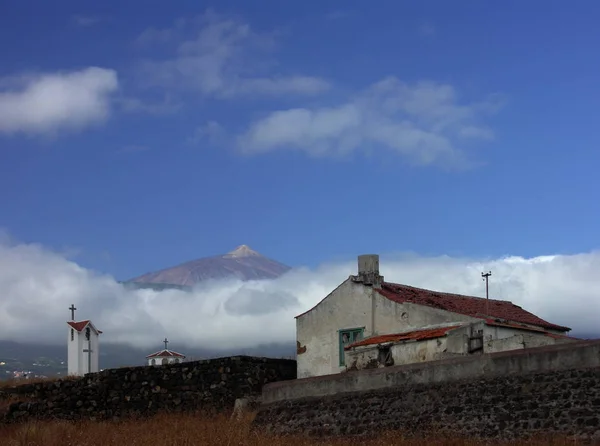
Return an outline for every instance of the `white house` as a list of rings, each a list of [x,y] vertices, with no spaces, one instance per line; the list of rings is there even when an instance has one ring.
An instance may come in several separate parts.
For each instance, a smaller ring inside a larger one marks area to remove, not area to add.
[[[186,357],[186,356],[182,354],[168,349],[167,345],[169,341],[165,338],[164,342],[165,344],[165,349],[149,355],[146,358],[148,362],[148,365],[152,366],[163,365],[182,362]]]
[[[296,317],[298,378],[330,374],[358,368],[379,367],[440,359],[451,356],[487,353],[525,348],[576,340],[566,335],[570,328],[550,323],[508,301],[452,294],[385,282],[379,271],[379,257],[375,255],[358,256],[358,275],[349,277],[313,308]]]
[[[94,373],[99,371],[99,336],[102,332],[96,328],[90,320],[84,320],[82,321],[71,321],[67,322],[68,328],[68,375],[82,376],[88,373]]]

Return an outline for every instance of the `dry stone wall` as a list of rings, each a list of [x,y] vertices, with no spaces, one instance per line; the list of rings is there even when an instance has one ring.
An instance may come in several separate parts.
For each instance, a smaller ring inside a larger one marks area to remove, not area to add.
[[[481,355],[451,358],[443,360],[320,376],[266,385],[262,393],[262,403],[255,420],[256,426],[277,434],[291,434],[306,433],[317,436],[346,435],[371,435],[390,430],[400,430],[408,434],[450,433],[455,436],[511,439],[531,436],[558,434],[600,442],[600,339]]]
[[[280,401],[262,406],[255,420],[255,425],[277,434],[291,434],[306,433],[313,436],[374,435],[389,430],[399,430],[409,434],[424,434],[435,432],[479,438],[491,437],[511,439],[540,434],[546,435],[554,433],[586,439],[600,440],[600,367],[581,370],[570,370],[461,381],[450,383],[417,384],[370,391]]]
[[[296,379],[296,361],[292,360],[237,356],[152,367],[148,366],[105,370],[79,379],[67,379],[56,381],[22,385],[0,391],[0,398],[21,400],[11,404],[2,418],[4,422],[17,422],[32,419],[117,419],[122,417],[151,415],[159,411],[219,411],[232,409],[237,398],[260,395],[261,389],[268,382]]]

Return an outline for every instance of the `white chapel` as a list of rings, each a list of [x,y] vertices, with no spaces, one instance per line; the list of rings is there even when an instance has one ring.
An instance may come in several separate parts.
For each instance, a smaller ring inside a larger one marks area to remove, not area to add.
[[[75,321],[74,313],[76,309],[73,304],[69,309],[71,312],[71,321],[67,322],[69,328],[68,335],[68,375],[73,376],[82,376],[88,373],[94,373],[99,371],[99,335],[103,332],[96,328],[90,320]]]
[[[164,349],[146,356],[147,362],[148,360],[148,365],[152,366],[163,365],[182,362],[186,357],[186,356],[182,354],[168,349],[167,346],[169,342],[166,337],[163,341],[165,345]]]

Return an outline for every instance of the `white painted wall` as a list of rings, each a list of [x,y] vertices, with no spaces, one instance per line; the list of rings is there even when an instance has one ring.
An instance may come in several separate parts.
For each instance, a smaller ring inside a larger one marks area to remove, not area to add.
[[[449,322],[474,322],[480,320],[476,318],[431,307],[409,303],[397,303],[385,297],[378,293],[374,293],[375,307],[375,322],[374,320],[375,331],[379,334],[390,334],[408,331],[412,329],[420,329],[426,326],[445,324]]]
[[[483,329],[484,338],[483,353],[491,353],[550,345],[572,341],[568,339],[557,339],[541,334],[505,327],[484,326],[483,321],[472,324],[468,324],[463,327],[452,330],[446,337],[421,341],[407,341],[391,344],[390,349],[395,365],[400,365],[437,360],[455,356],[469,355],[469,336],[472,331]],[[379,349],[377,345],[354,347],[346,352],[349,368],[363,369],[369,367],[385,367],[379,361]]]
[[[340,366],[339,357],[339,330],[364,327],[364,337],[386,334],[392,334],[433,325],[452,322],[470,322],[478,319],[433,308],[408,303],[400,304],[387,299],[372,288],[347,279],[308,313],[296,318],[297,340],[300,349],[297,355],[298,378],[338,373],[345,370],[347,365]],[[307,351],[301,353],[305,346]]]
[[[177,363],[182,362],[183,358],[169,357],[156,357],[154,358],[148,358],[148,365],[152,366],[156,366],[163,365],[163,359],[167,359],[167,364]],[[152,361],[154,360],[156,361],[153,365]]]
[[[83,352],[84,349],[88,349],[88,342],[85,337],[85,327],[80,333],[68,325],[68,356],[67,361],[68,375],[84,376],[87,373],[94,373],[99,371],[99,336],[95,330],[91,326],[90,341],[92,351],[91,358],[91,369],[89,369],[88,354]],[[71,342],[71,329],[74,333],[74,340]]]
[[[355,283],[348,279],[331,293],[312,310],[296,319],[297,339],[300,348],[306,347],[306,352],[297,354],[297,378],[338,373],[346,368],[339,365],[339,330],[364,327],[364,337],[372,335],[371,321],[372,303],[372,288]]]
[[[81,340],[78,332],[69,325],[67,325],[68,329],[67,341],[68,345],[68,354],[67,361],[68,371],[68,375],[73,375],[80,376],[80,359],[78,353],[81,348],[80,345]],[[73,340],[71,340],[71,333],[73,333]]]
[[[347,369],[348,362],[340,367],[339,354],[339,329],[364,328],[364,337],[404,332],[423,328],[427,326],[455,323],[475,324],[467,330],[454,333],[444,341],[446,356],[464,354],[468,354],[468,339],[471,329],[484,331],[484,353],[497,347],[486,347],[485,341],[509,338],[522,331],[501,327],[491,327],[484,325],[481,319],[426,306],[409,303],[397,303],[381,295],[371,287],[347,279],[310,311],[296,318],[296,325],[298,349],[297,356],[297,368],[298,378],[338,373]],[[405,347],[395,347],[401,362],[406,363],[429,360],[439,353],[439,346],[433,349],[434,344],[424,340],[423,346]],[[370,358],[369,354],[362,352],[360,361]],[[552,340],[553,338],[533,334]],[[530,341],[531,346],[535,341]]]

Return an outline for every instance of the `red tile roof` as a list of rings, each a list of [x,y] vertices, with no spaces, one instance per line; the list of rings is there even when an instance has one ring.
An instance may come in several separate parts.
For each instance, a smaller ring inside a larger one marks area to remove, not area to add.
[[[79,322],[71,321],[67,322],[67,324],[77,331],[80,332],[87,326],[90,321],[88,320],[84,320],[82,321],[77,321]]]
[[[90,322],[90,320],[86,320],[82,321],[77,321],[79,322],[71,321],[70,321],[66,323],[79,332],[81,332]],[[98,334],[102,334],[103,332],[99,330],[92,324],[92,326],[94,329]]]
[[[185,356],[179,353],[173,351],[167,350],[163,350],[149,355],[145,357],[147,358],[162,357],[174,357],[185,358]]]
[[[570,328],[550,323],[530,313],[509,301],[489,299],[489,314],[486,314],[486,299],[484,298],[447,293],[428,290],[405,285],[385,282],[380,289],[374,289],[385,297],[397,303],[412,303],[431,307],[478,318],[485,318],[489,316],[510,321],[533,325],[549,329],[564,331],[569,331]]]
[[[345,347],[345,351],[353,347],[382,344],[390,342],[413,341],[419,341],[438,338],[446,335],[449,331],[462,326],[460,325],[452,325],[454,326],[441,327],[430,329],[417,330],[409,332],[374,336],[355,342]]]
[[[486,319],[485,323],[489,326],[493,326],[511,328],[540,333],[550,337],[559,339],[566,338],[574,340],[584,340],[569,336],[550,333],[546,331],[541,328],[527,326],[520,324],[508,322],[499,322],[493,319]]]

